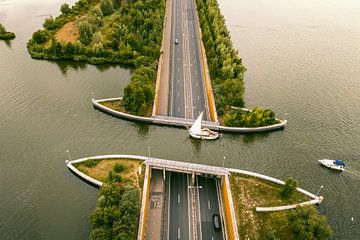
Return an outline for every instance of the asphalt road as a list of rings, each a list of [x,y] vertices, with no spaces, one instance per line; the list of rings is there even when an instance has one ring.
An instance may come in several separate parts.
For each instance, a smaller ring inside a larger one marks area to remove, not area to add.
[[[188,186],[191,179],[188,174],[183,173],[169,172],[167,178],[168,190],[169,194],[168,201],[168,218],[169,216],[168,225],[168,239],[173,240],[177,239],[186,240],[191,239],[190,235],[191,233],[191,222],[189,218],[190,213],[189,196]]]
[[[171,71],[170,76],[171,80],[170,99],[170,116],[185,118],[196,118],[202,110],[204,113],[204,119],[208,118],[208,116],[204,92],[203,76],[201,56],[199,51],[200,47],[198,43],[198,36],[194,14],[196,10],[193,0],[174,0],[173,7],[171,56]],[[175,39],[178,39],[178,44],[175,44]]]
[[[201,176],[197,176],[197,182],[198,186],[202,186],[202,188],[198,190],[199,195],[199,199],[201,224],[200,229],[201,227],[201,235],[203,240],[223,240],[222,229],[219,231],[215,231],[214,226],[213,219],[213,215],[216,214],[220,215],[218,197],[216,187],[216,183],[214,178],[206,178]]]

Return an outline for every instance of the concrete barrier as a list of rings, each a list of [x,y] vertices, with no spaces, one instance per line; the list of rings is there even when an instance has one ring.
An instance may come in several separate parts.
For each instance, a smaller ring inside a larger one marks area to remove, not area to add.
[[[191,126],[194,120],[192,119],[177,118],[171,117],[161,116],[143,117],[130,114],[114,110],[105,106],[100,103],[110,101],[123,100],[120,96],[119,98],[114,98],[102,99],[98,100],[92,99],[93,106],[97,109],[113,116],[124,119],[137,122],[153,124],[165,126],[186,127]],[[267,132],[271,131],[280,130],[284,128],[287,124],[287,120],[280,120],[279,119],[280,123],[268,126],[260,127],[249,128],[241,127],[234,127],[220,126],[217,122],[213,122],[203,121],[203,127],[205,127],[215,131],[231,133],[248,133]]]
[[[231,193],[230,184],[229,180],[228,175],[226,175],[222,177],[222,185],[221,189],[224,206],[225,217],[225,221],[227,232],[227,239],[233,240],[237,240],[239,239],[237,226],[234,208],[234,206]]]
[[[288,205],[284,206],[270,207],[256,207],[256,211],[259,212],[268,212],[279,211],[293,209],[299,206],[312,205],[316,204],[320,204],[322,202],[323,198],[323,197],[320,196],[315,199],[308,201],[296,204]]]
[[[150,167],[148,166],[146,166],[144,181],[143,191],[142,196],[142,202],[140,214],[139,229],[137,238],[138,240],[142,240],[145,239],[146,226],[147,220],[148,206],[149,202],[150,182]]]

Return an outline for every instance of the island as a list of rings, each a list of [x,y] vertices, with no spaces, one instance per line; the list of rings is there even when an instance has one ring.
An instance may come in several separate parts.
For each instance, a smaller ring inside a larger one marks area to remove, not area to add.
[[[129,1],[125,0],[80,0],[71,7],[65,3],[61,6],[61,14],[55,18],[51,16],[45,20],[43,25],[44,29],[35,32],[27,45],[31,57],[37,59],[62,59],[86,62],[93,64],[102,64],[107,63],[124,64],[133,68],[131,81],[124,90],[124,96],[118,99],[101,102],[106,107],[122,113],[143,117],[153,117],[156,98],[156,86],[161,65],[167,64],[162,62],[162,56],[166,50],[164,40],[168,40],[169,35],[164,28],[166,24],[165,15],[171,16],[171,11],[164,0]],[[232,128],[258,128],[270,126],[276,126],[272,128],[266,128],[262,130],[278,129],[284,127],[286,123],[276,118],[273,110],[256,107],[244,110],[244,84],[243,80],[246,69],[233,46],[232,42],[216,0],[212,1],[198,0],[196,2],[200,25],[199,33],[201,45],[206,51],[206,59],[203,65],[209,69],[211,80],[206,90],[210,92],[208,98],[212,98],[212,90],[207,89],[214,89],[215,102],[210,104],[216,106],[217,116],[212,119],[215,123]]]
[[[10,40],[15,38],[16,37],[14,33],[12,32],[10,32],[6,31],[5,27],[0,23],[0,40]]]
[[[217,169],[217,174],[229,174],[229,182],[223,177],[213,175],[202,179],[202,187],[193,187],[200,194],[199,203],[201,211],[207,211],[208,208],[201,208],[204,203],[211,200],[202,199],[203,194],[211,189],[205,182],[207,178],[209,182],[218,181],[219,193],[224,210],[220,213],[223,224],[227,226],[225,231],[231,231],[229,224],[230,218],[236,225],[237,232],[234,239],[265,239],[269,240],[282,239],[296,240],[305,239],[326,239],[332,235],[332,230],[325,216],[321,215],[314,204],[320,204],[323,198],[310,193],[298,187],[298,181],[289,176],[285,182],[265,175],[238,169],[227,169],[204,165],[182,163],[177,161],[130,155],[104,155],[66,161],[67,167],[78,177],[96,187],[100,187],[97,207],[90,216],[90,221],[93,227],[89,239],[134,239],[145,234],[152,234],[152,230],[147,229],[150,225],[158,227],[163,224],[171,224],[165,220],[151,218],[153,211],[159,211],[166,215],[169,208],[171,193],[170,189],[171,173],[176,174],[175,166],[189,167],[196,171],[203,171],[207,169]],[[167,164],[170,170],[161,169],[161,164]],[[234,209],[234,218],[228,214]],[[155,169],[149,170],[150,165]],[[181,187],[181,183],[177,183],[178,187]],[[160,187],[155,191],[155,186]],[[186,185],[186,189],[192,187]],[[201,178],[198,174],[196,178]]]

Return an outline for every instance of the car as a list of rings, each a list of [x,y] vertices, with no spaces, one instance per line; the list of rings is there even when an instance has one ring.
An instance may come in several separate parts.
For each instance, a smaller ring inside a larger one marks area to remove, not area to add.
[[[220,218],[218,214],[214,214],[213,216],[214,230],[216,231],[220,231],[221,229]]]
[[[175,41],[175,44],[178,44],[178,39],[176,37]]]

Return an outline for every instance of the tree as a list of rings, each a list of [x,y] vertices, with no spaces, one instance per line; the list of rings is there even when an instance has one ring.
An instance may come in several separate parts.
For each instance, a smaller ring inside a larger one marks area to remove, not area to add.
[[[58,21],[56,21],[51,15],[50,17],[45,19],[45,21],[43,25],[45,29],[52,30],[53,30],[59,27],[59,25],[60,25]]]
[[[88,45],[92,40],[93,34],[93,30],[90,24],[86,21],[81,21],[78,26],[79,34],[80,38],[80,42],[84,44],[84,45]]]
[[[63,3],[65,4],[62,4],[60,10],[62,14],[66,15],[70,13],[71,13],[71,9],[67,3]]]
[[[289,226],[292,232],[293,236],[295,240],[322,240],[327,238],[332,235],[332,231],[330,226],[327,222],[326,217],[318,214],[314,206],[307,205],[309,206],[298,207],[295,209],[290,211],[288,215]]]
[[[0,23],[0,35],[2,33],[6,33],[7,32],[4,26]]]
[[[48,37],[46,32],[42,30],[39,30],[37,31],[33,34],[32,39],[33,39],[35,43],[40,44],[44,43],[45,42],[46,42]]]
[[[114,6],[112,1],[110,0],[101,0],[100,4],[100,8],[102,11],[105,17],[106,16],[111,15],[114,11]]]
[[[282,190],[280,194],[284,197],[287,198],[291,196],[294,191],[295,191],[298,186],[298,181],[291,177],[288,177],[286,181],[284,186],[283,186]]]

